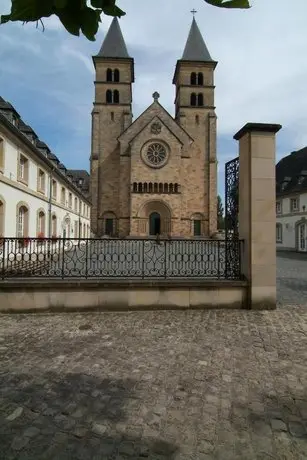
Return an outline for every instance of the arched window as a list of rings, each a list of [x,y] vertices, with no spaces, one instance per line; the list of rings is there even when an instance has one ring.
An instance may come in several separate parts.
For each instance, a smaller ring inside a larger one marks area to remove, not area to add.
[[[149,183],[149,193],[152,193],[153,191],[153,184],[151,183]]]
[[[158,193],[158,183],[154,183],[154,193]]]
[[[17,218],[17,237],[19,238],[23,238],[28,236],[29,222],[29,212],[28,208],[24,205],[23,204],[19,206],[18,205]]]
[[[113,95],[113,102],[115,103],[119,103],[119,92],[118,90],[114,90]]]
[[[114,82],[119,82],[120,80],[120,73],[118,69],[115,69],[114,72]]]
[[[194,72],[192,72],[190,78],[190,84],[192,85],[196,85],[196,73]]]
[[[142,183],[138,183],[138,192],[141,193],[142,193]]]
[[[50,235],[54,238],[56,237],[57,233],[57,219],[56,215],[53,215],[52,218],[52,223],[51,227],[52,235]]]
[[[111,69],[109,67],[106,72],[106,81],[108,82],[112,82],[113,78],[113,73]]]
[[[203,99],[203,95],[204,94],[200,93],[199,92],[197,100],[197,105],[199,106],[203,106],[204,104]]]
[[[42,211],[39,211],[37,219],[37,236],[40,237],[44,238],[45,236],[45,212],[41,210]]]
[[[144,188],[144,192],[147,193],[148,191],[148,184],[146,183],[143,184]]]
[[[163,183],[159,183],[159,193],[163,193]]]
[[[170,183],[169,186],[169,193],[173,193],[173,183]]]
[[[178,185],[176,182],[174,185],[174,193],[178,193]]]
[[[198,126],[199,122],[199,115],[196,115],[195,118],[195,122]]]
[[[203,84],[203,73],[199,72],[197,78],[197,84],[200,86],[204,85]]]
[[[196,94],[194,93],[192,93],[190,97],[190,105],[192,106],[196,106]]]
[[[133,184],[133,192],[137,192],[137,184],[135,181]]]
[[[113,101],[112,95],[112,91],[111,90],[107,90],[106,93],[106,102],[108,103],[112,103]]]
[[[166,183],[164,183],[164,193],[168,193],[168,184]]]
[[[75,197],[74,200],[74,211],[77,212],[78,208],[77,197]]]

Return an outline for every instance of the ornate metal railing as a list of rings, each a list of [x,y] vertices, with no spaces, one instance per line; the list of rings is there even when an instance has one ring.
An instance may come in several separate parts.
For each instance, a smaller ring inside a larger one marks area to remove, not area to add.
[[[241,279],[241,242],[236,240],[148,239],[72,239],[2,238],[0,244],[0,275],[1,279],[16,278],[54,278],[67,279],[71,278],[128,279],[146,279],[150,278],[181,279],[193,278],[210,279]],[[230,267],[226,267],[226,254],[230,251],[234,256],[234,260]]]

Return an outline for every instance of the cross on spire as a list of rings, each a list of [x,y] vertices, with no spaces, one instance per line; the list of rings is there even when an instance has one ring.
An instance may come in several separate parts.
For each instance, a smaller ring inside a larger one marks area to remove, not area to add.
[[[191,12],[193,15],[194,18],[195,16],[195,15],[197,12],[198,11],[193,8],[191,11]]]

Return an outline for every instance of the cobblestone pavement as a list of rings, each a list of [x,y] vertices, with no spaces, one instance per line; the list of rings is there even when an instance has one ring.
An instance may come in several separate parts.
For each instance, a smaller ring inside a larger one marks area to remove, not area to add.
[[[7,460],[17,459],[28,460],[111,460],[207,460],[260,459],[306,460],[307,456],[307,309],[302,307],[288,307],[269,312],[235,311],[197,311],[72,314],[0,315],[0,458]]]
[[[279,252],[277,255],[277,292],[278,302],[280,306],[297,305],[307,305],[307,254],[304,254],[292,252]]]

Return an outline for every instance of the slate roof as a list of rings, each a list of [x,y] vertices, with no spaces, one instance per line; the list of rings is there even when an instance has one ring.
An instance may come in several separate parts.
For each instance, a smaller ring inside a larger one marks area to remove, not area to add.
[[[90,177],[89,173],[85,170],[73,170],[69,169],[71,170],[67,170],[67,174],[71,175],[73,177],[73,181],[75,182],[85,195],[88,195],[90,186]],[[79,185],[80,178],[82,181],[82,185]]]
[[[289,155],[281,159],[276,166],[276,196],[280,197],[291,194],[295,194],[305,192],[307,191],[307,146],[301,149],[293,152]]]
[[[121,30],[118,19],[117,17],[114,17],[111,24],[109,29],[102,44],[101,48],[97,56],[101,57],[110,58],[130,58],[127,49]]]
[[[184,50],[181,60],[188,61],[204,61],[206,62],[213,61],[199,29],[196,21],[193,16],[193,19],[187,41]]]

